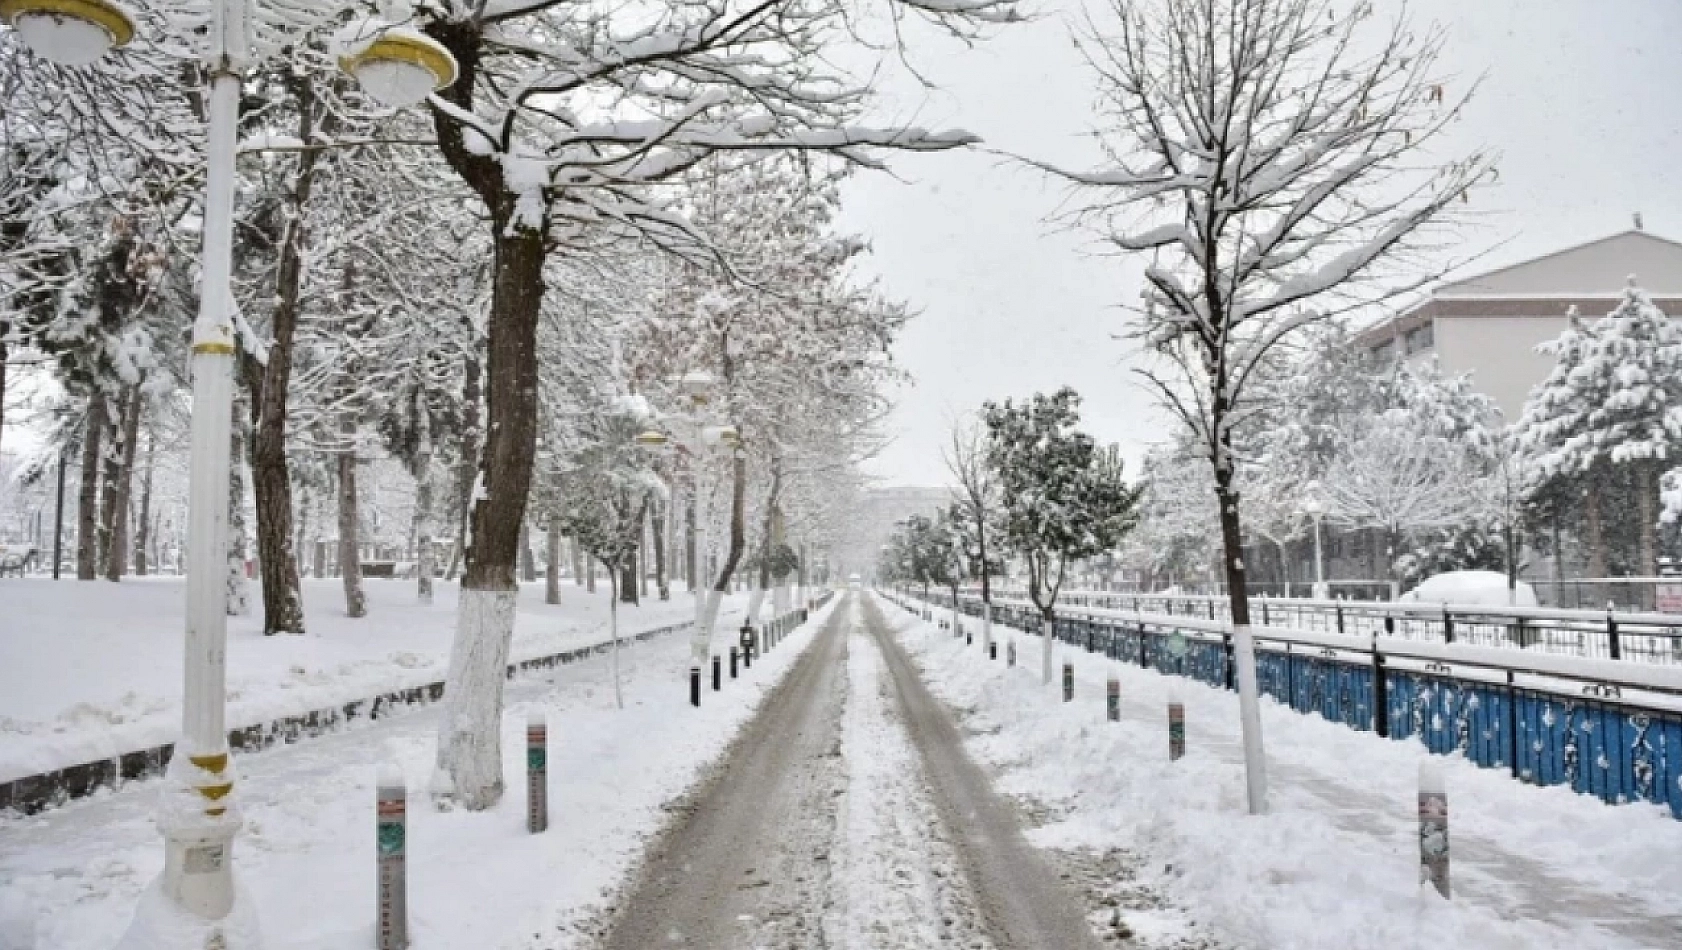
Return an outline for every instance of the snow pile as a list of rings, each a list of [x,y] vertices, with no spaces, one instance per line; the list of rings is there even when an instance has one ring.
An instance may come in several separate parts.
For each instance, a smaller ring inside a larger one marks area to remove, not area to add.
[[[1682,927],[1682,899],[1673,886],[1675,855],[1682,852],[1682,825],[1656,806],[1610,806],[1561,788],[1533,788],[1455,757],[1440,759],[1448,782],[1455,900],[1447,903],[1419,886],[1416,799],[1421,746],[1376,738],[1263,701],[1271,787],[1269,816],[1246,816],[1236,695],[1057,645],[1058,661],[1071,660],[1077,672],[1075,702],[1062,704],[1060,684],[1042,688],[1032,670],[987,661],[978,651],[902,613],[894,614],[937,695],[968,714],[972,754],[1001,771],[1000,790],[1041,801],[1057,816],[1029,836],[1038,845],[1057,848],[1125,848],[1141,856],[1146,882],[1186,904],[1192,914],[1235,945],[1276,950],[1345,950],[1450,947],[1466,950],[1542,950],[1548,948],[1635,950],[1674,946]],[[1165,708],[1170,689],[1185,703],[1187,757],[1170,764]],[[1122,682],[1122,722],[1104,722],[1104,678],[1113,674]],[[1000,638],[1023,636],[999,626]]]
[[[1398,600],[1404,602],[1500,607],[1508,606],[1537,607],[1539,603],[1532,585],[1520,580],[1510,592],[1506,575],[1497,571],[1477,570],[1460,570],[1434,575],[1400,596]]]
[[[180,731],[184,594],[180,577],[131,578],[121,583],[0,579],[0,681],[0,782],[173,741]],[[229,618],[227,717],[230,726],[254,724],[444,679],[457,607],[457,585],[438,583],[434,604],[418,603],[413,581],[367,582],[369,617],[347,619],[338,579],[304,581],[307,635],[263,637],[258,616]],[[608,640],[608,594],[605,584],[596,594],[565,586],[561,606],[544,605],[541,586],[524,589],[518,603],[511,659],[517,661]],[[671,601],[621,607],[622,636],[688,620],[694,608],[689,596],[677,593]]]

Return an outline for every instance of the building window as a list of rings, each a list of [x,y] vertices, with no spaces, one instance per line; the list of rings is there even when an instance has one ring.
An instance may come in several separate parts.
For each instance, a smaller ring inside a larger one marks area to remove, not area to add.
[[[1372,348],[1372,352],[1375,358],[1379,360],[1384,360],[1393,359],[1395,355],[1395,339],[1389,339],[1378,344]]]

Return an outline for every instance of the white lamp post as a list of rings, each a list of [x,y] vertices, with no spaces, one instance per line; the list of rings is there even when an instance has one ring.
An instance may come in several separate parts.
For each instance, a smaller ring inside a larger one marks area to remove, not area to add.
[[[1328,592],[1325,580],[1321,525],[1325,514],[1325,508],[1320,484],[1316,481],[1305,486],[1304,498],[1300,504],[1301,511],[1310,518],[1313,524],[1315,555],[1315,566],[1316,582],[1314,586],[1313,596],[1317,599],[1327,599]]]
[[[236,343],[231,318],[231,257],[238,104],[244,70],[252,64],[251,0],[214,0],[204,56],[211,79],[208,110],[201,300],[191,339],[193,394],[191,421],[183,733],[175,749],[159,822],[166,846],[164,870],[145,895],[120,946],[234,950],[259,946],[260,939],[250,902],[239,900],[232,867],[232,843],[240,825],[225,727],[226,558],[233,372]],[[352,26],[358,33],[336,38],[348,50],[340,65],[365,84],[370,95],[393,108],[412,104],[454,81],[457,66],[446,49],[423,35],[385,21],[366,20]],[[135,19],[113,0],[0,0],[0,15],[37,55],[63,66],[85,66],[133,38]]]

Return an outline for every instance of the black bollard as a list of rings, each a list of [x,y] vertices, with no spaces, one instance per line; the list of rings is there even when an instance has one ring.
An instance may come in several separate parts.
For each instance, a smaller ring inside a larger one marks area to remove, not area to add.
[[[736,679],[738,675],[738,651],[735,645],[730,647],[729,655],[730,659],[730,679]]]
[[[721,663],[721,658],[717,655],[712,655],[712,678],[713,690],[716,692],[721,690],[722,686]]]
[[[997,644],[995,640],[989,644],[989,659],[993,660],[997,660]]]
[[[700,703],[700,684],[701,672],[698,667],[692,667],[690,681],[690,696],[692,706],[699,707]]]

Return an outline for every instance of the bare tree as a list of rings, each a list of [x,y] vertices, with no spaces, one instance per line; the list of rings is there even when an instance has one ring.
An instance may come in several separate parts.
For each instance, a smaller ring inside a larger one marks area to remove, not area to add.
[[[954,421],[943,455],[945,465],[956,483],[953,519],[965,546],[972,572],[979,578],[983,608],[982,648],[984,655],[990,648],[992,637],[991,594],[990,575],[993,555],[990,551],[990,519],[997,517],[998,489],[993,471],[988,464],[987,427],[973,420]]]
[[[1371,4],[1318,0],[1112,0],[1114,33],[1093,32],[1083,48],[1099,79],[1108,167],[1087,174],[1053,170],[1089,196],[1074,215],[1122,252],[1151,254],[1137,334],[1163,361],[1143,373],[1170,409],[1195,433],[1213,468],[1233,626],[1230,669],[1240,693],[1251,813],[1266,811],[1266,788],[1233,437],[1245,417],[1245,387],[1273,347],[1313,322],[1417,288],[1437,274],[1416,264],[1434,247],[1436,227],[1492,168],[1486,155],[1439,165],[1426,150],[1464,106],[1465,97],[1447,98],[1436,71],[1442,33],[1415,34],[1403,19],[1370,36]]]

